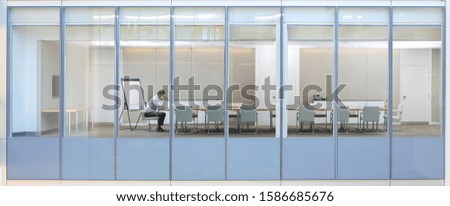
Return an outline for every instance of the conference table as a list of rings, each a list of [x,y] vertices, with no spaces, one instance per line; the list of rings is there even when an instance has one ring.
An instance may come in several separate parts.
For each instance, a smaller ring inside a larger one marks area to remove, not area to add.
[[[319,109],[314,109],[316,118],[325,118],[325,126],[327,129],[328,125],[328,119],[333,110],[332,108],[317,108]],[[273,118],[277,117],[276,116],[276,108],[272,107],[261,107],[256,109],[256,111],[267,112],[269,112],[269,129],[272,130],[274,129],[273,122]],[[364,109],[364,107],[350,107],[349,110],[350,114],[350,118],[357,118],[357,122],[358,122],[357,126],[359,129],[360,123],[360,116]],[[208,108],[201,106],[195,106],[191,108],[194,110],[192,111],[197,111],[206,112]],[[298,111],[298,106],[291,105],[286,107],[287,112],[288,111]],[[240,109],[239,107],[233,106],[235,107],[232,106],[228,107],[228,111],[233,111],[239,113]],[[388,108],[384,108],[380,107],[380,112],[386,113]],[[231,117],[237,117],[236,115],[232,114],[228,115]],[[206,114],[205,116],[205,125],[206,123]]]
[[[92,108],[67,108],[65,109],[66,115],[66,121],[68,128],[68,133],[71,133],[71,127],[72,115],[76,116],[75,117],[75,131],[78,131],[79,127],[79,113],[84,113],[85,121],[85,127],[88,128],[89,126],[89,115],[91,119],[91,127],[93,127],[94,119],[93,121],[94,115],[94,109]],[[57,108],[46,108],[48,109],[43,109],[42,108],[41,113],[59,113],[61,109]]]

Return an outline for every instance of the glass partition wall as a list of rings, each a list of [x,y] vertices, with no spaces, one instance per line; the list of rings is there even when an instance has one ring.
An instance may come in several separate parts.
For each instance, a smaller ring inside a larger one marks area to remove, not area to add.
[[[8,179],[59,179],[59,153],[60,115],[60,67],[60,33],[59,20],[60,10],[56,8],[14,8],[9,10],[10,15],[9,30],[9,54],[10,66],[9,70],[10,104],[10,119],[10,137],[7,141],[8,147]]]
[[[175,116],[173,147],[173,164],[172,177],[176,180],[225,180],[225,148],[224,127],[225,119],[224,88],[224,78],[225,70],[224,65],[225,9],[221,7],[175,7],[173,11],[173,27],[175,47],[174,58],[174,103],[173,108]]]
[[[394,8],[393,13],[393,50],[392,127],[393,144],[392,155],[392,179],[438,179],[444,177],[444,143],[442,131],[442,116],[443,112],[442,97],[442,64],[443,10],[439,8]]]
[[[149,180],[169,180],[169,146],[170,116],[169,107],[170,61],[170,8],[166,7],[154,8],[131,8],[121,8],[119,13],[120,25],[120,77],[119,82],[121,89],[119,93],[121,104],[119,116],[119,137],[117,143],[117,179],[126,180],[132,179]],[[157,93],[162,90],[166,94],[161,96],[162,100],[161,105],[154,107],[160,98]],[[163,131],[158,130],[159,124],[162,124]]]
[[[287,85],[292,88],[285,92],[287,104],[286,108],[288,137],[283,140],[283,179],[334,179],[335,161],[335,152],[331,116],[332,112],[331,91],[333,87],[334,47],[334,32],[335,8],[313,8],[284,8],[284,28],[287,46],[284,58],[288,60],[285,66],[287,81]]]
[[[62,179],[114,179],[114,109],[105,109],[104,105],[114,105],[114,100],[103,94],[107,87],[115,84],[115,59],[114,38],[115,12],[114,8],[66,8],[65,13],[65,29],[66,39],[65,43],[66,67],[65,99],[67,114],[67,121],[66,136],[63,140],[62,149]]]
[[[387,107],[389,87],[389,55],[388,51],[389,27],[389,8],[339,8],[339,18],[338,37],[339,41],[338,58],[338,86],[336,104],[333,113],[337,114],[338,149],[338,179],[389,179],[389,138],[384,124],[387,120]]]
[[[278,126],[280,115],[280,100],[278,91],[279,87],[280,57],[280,19],[281,13],[280,8],[275,7],[249,8],[242,8],[237,7],[228,9],[229,23],[229,86],[228,90],[230,119],[229,124],[228,159],[227,170],[229,179],[239,180],[246,179],[252,180],[265,179],[280,179],[280,133],[282,128]]]
[[[24,8],[13,7],[9,9],[8,36],[8,95],[8,179],[119,180],[281,180],[354,179],[442,179],[444,171],[443,103],[444,45],[443,8],[437,7],[129,7],[104,7]],[[285,85],[283,96],[279,93],[281,85]]]

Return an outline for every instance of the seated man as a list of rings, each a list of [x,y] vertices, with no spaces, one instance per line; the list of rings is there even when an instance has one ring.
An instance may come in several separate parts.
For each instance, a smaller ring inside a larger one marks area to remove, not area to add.
[[[164,99],[165,91],[163,90],[161,90],[157,92],[157,95],[154,95],[149,101],[147,105],[149,105],[148,106],[144,115],[146,117],[155,116],[155,115],[159,117],[158,122],[158,126],[157,130],[158,132],[162,132],[166,131],[162,128],[162,126],[164,123],[165,118],[166,114],[164,112],[160,112],[160,110],[164,108]]]

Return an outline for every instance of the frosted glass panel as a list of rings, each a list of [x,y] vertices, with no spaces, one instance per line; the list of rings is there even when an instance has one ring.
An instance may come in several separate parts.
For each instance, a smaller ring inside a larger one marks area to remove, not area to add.
[[[120,19],[121,23],[144,23],[142,24],[149,23],[168,23],[170,20],[170,9],[168,8],[122,8],[120,11]]]
[[[59,19],[60,12],[59,8],[15,8],[11,9],[11,22],[15,23],[40,23],[40,25],[50,23],[55,24],[59,24]]]
[[[174,14],[174,19],[177,23],[178,24],[187,23],[191,25],[194,24],[215,23],[224,24],[225,18],[224,8],[197,8],[188,7],[186,8],[177,8],[176,10],[176,14]]]
[[[284,12],[284,21],[287,23],[334,23],[334,8],[286,8]]]
[[[231,8],[229,11],[229,19],[230,23],[277,23],[279,22],[280,12],[279,8]]]
[[[132,24],[130,25],[122,25],[121,28],[121,36],[122,40],[162,40],[169,41],[170,32],[170,28],[169,25],[144,25],[136,26],[136,24]]]
[[[388,28],[385,26],[340,26],[339,36],[341,40],[379,40],[388,40]]]
[[[186,40],[186,41],[191,40],[202,40],[206,41],[208,40],[215,41],[224,40],[224,26],[220,25],[195,25],[193,26],[181,25],[176,27],[176,39],[181,41]]]
[[[333,27],[331,26],[289,26],[288,28],[288,32],[289,40],[333,40]]]
[[[230,29],[230,39],[233,41],[263,41],[261,40],[268,41],[275,41],[276,37],[275,28],[275,26],[250,26],[252,27],[244,26],[231,26]]]
[[[421,24],[425,23],[430,24],[441,24],[443,19],[442,15],[442,9],[440,8],[395,8],[393,14],[393,20],[394,24]]]
[[[397,41],[441,41],[441,28],[439,27],[433,28],[427,27],[423,28],[417,27],[413,27],[407,26],[409,27],[400,27],[394,28],[394,39]]]
[[[388,24],[389,20],[389,15],[388,11],[390,11],[386,8],[341,8],[339,11],[339,23],[356,23],[360,24],[361,23],[382,24]]]
[[[109,41],[108,45],[105,44],[104,46],[113,46],[114,34],[114,27],[112,26],[92,26],[85,25],[81,26],[71,26],[66,28],[66,38],[75,41],[80,41],[93,40],[97,41],[97,45],[99,41],[105,41],[103,42]]]
[[[68,24],[73,23],[81,23],[85,24],[92,23],[114,23],[115,21],[115,12],[113,8],[71,8],[66,10],[66,21]]]

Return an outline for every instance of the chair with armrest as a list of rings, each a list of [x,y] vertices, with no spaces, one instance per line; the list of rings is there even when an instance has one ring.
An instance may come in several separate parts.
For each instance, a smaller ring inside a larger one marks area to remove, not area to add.
[[[303,132],[303,124],[305,123],[309,123],[310,125],[310,129],[311,133],[314,133],[315,131],[314,125],[315,121],[315,115],[314,108],[312,107],[310,107],[300,106],[297,113],[297,121],[296,123],[297,131],[300,135],[301,132]],[[300,129],[299,127],[300,124]]]
[[[349,128],[348,129],[348,124],[350,116],[350,112],[348,108],[343,106],[340,106],[338,110],[338,123],[341,123],[341,126],[346,134],[348,134]],[[330,116],[331,127],[333,131],[333,111]]]
[[[255,129],[253,133],[257,133],[258,129],[258,114],[256,110],[256,106],[254,105],[247,105],[243,104],[243,106],[242,104],[238,113],[238,129],[241,134],[244,133],[243,128],[243,127],[245,123],[247,127],[247,131],[246,132],[250,131],[249,128],[250,125],[255,125]]]
[[[369,122],[373,123],[372,124],[372,131],[376,132],[378,135],[378,127],[380,116],[380,108],[377,106],[366,106],[363,108],[363,112],[362,112],[360,117],[360,121],[362,125],[361,130],[363,132],[368,132]],[[376,128],[374,128],[374,126],[376,123]]]
[[[401,125],[402,115],[403,107],[400,103],[397,107],[397,109],[392,111],[393,114],[392,119],[392,124],[395,125]],[[384,129],[387,130],[387,120],[388,116],[386,112],[383,116],[384,122]]]
[[[197,119],[198,122],[197,116],[198,117],[197,113],[194,113],[191,107],[189,106],[177,106],[175,109],[175,130],[178,135],[178,131],[179,133],[178,123],[181,123],[181,128],[180,128],[182,132],[188,132],[187,127],[187,123],[192,122],[194,125],[194,129],[193,129],[190,131],[192,135],[196,130],[197,128],[197,123],[195,120]]]
[[[216,131],[222,132],[224,131],[220,131],[218,126],[224,123],[224,109],[222,105],[211,105],[207,107],[207,109],[205,117],[205,128],[208,134],[211,134],[209,126],[209,123],[212,122],[214,123]]]

